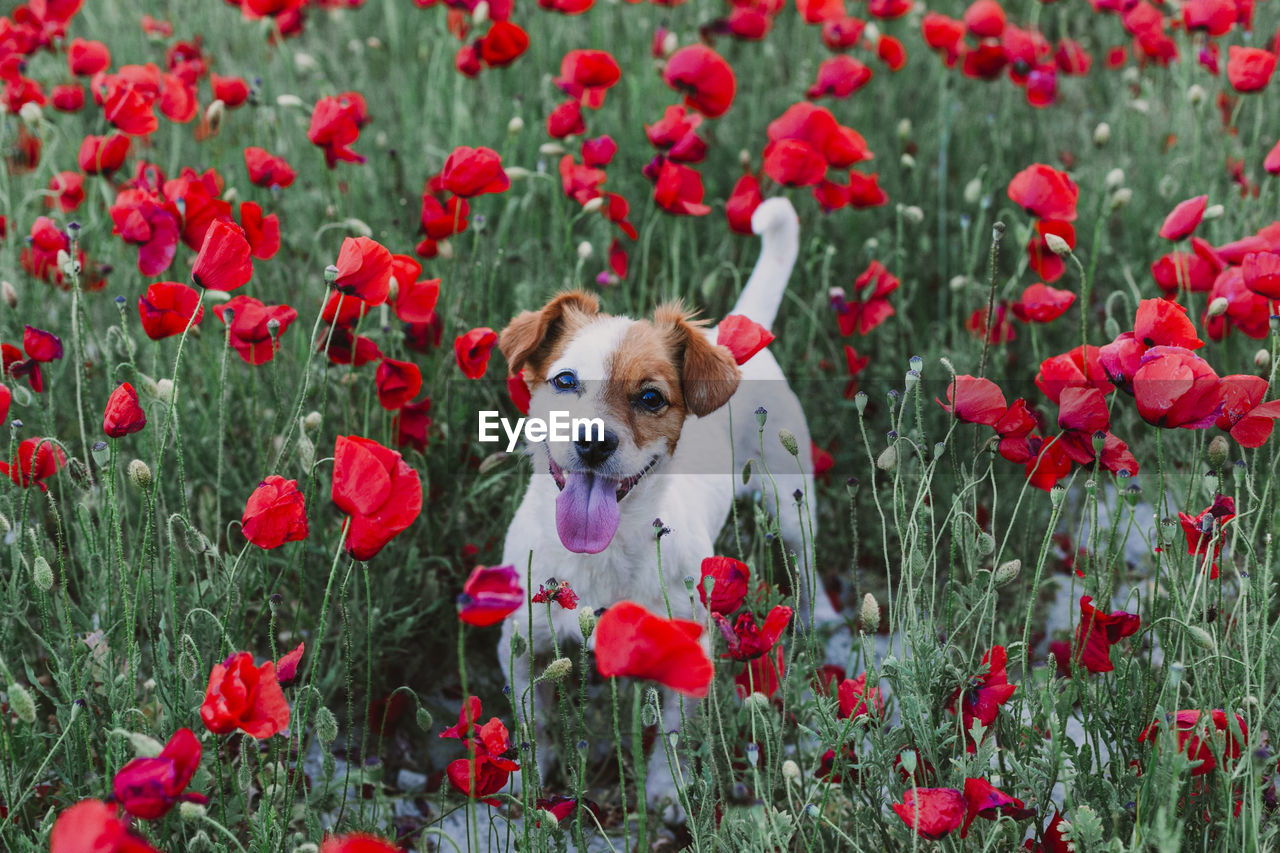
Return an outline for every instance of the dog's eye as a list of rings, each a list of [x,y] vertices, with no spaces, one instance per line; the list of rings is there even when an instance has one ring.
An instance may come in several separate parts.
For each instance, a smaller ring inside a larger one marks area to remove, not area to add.
[[[566,370],[561,372],[551,379],[551,383],[556,390],[565,391],[569,391],[576,390],[578,386],[578,380],[575,374],[571,371]]]
[[[642,407],[654,412],[659,411],[667,402],[661,393],[655,389],[647,389],[639,395],[638,401]]]

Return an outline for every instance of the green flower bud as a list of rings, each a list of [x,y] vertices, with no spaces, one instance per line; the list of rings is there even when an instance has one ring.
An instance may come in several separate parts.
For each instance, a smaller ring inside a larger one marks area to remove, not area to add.
[[[778,437],[781,444],[788,453],[794,457],[798,456],[799,449],[797,440],[795,434],[789,429],[784,428],[779,430]]]
[[[1021,559],[1014,559],[1005,562],[996,568],[993,578],[994,585],[998,588],[1002,588],[1015,580],[1019,576],[1021,568]]]
[[[1230,459],[1230,448],[1228,442],[1224,436],[1218,435],[1213,438],[1208,447],[1207,456],[1210,463],[1215,470],[1221,471]]]
[[[423,706],[419,706],[416,715],[416,721],[419,728],[426,732],[430,731],[433,724],[433,719],[431,714],[427,708]]]
[[[562,679],[571,673],[572,669],[572,661],[566,657],[561,657],[553,661],[547,666],[542,675],[540,680],[557,681]]]
[[[584,642],[588,641],[593,632],[596,622],[596,617],[594,611],[586,607],[581,607],[578,612],[578,620],[581,634]]]
[[[145,489],[150,488],[153,482],[152,472],[148,465],[140,459],[134,459],[129,464],[127,468],[127,474],[128,478],[134,485],[140,489]]]
[[[42,556],[37,556],[34,561],[33,568],[33,580],[36,587],[39,591],[47,593],[52,587],[54,583],[54,574],[50,565],[46,559]]]
[[[323,744],[327,745],[332,743],[336,740],[338,733],[338,725],[335,715],[327,708],[321,705],[317,710],[314,724],[317,739]]]
[[[35,702],[30,692],[22,685],[15,683],[10,683],[7,689],[9,707],[21,722],[32,725],[36,721],[37,713]]]
[[[859,624],[863,632],[872,633],[878,630],[881,620],[881,612],[880,607],[874,595],[869,592],[864,595],[859,611]]]

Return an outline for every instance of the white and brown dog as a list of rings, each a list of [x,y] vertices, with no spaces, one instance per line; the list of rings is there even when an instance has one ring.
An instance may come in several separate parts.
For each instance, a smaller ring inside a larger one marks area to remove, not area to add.
[[[600,314],[596,298],[583,292],[561,293],[539,310],[522,312],[502,332],[498,342],[513,375],[523,369],[531,392],[530,416],[549,420],[551,411],[604,421],[604,433],[575,440],[530,444],[535,473],[507,532],[502,560],[522,572],[531,564],[533,582],[567,581],[587,609],[605,608],[621,600],[634,601],[661,615],[670,615],[706,623],[706,614],[686,590],[685,577],[699,578],[701,560],[710,556],[736,496],[761,493],[799,573],[800,611],[818,623],[836,619],[828,597],[810,586],[815,574],[812,547],[816,534],[809,432],[802,408],[773,355],[766,348],[739,368],[728,350],[716,344],[716,331],[693,322],[679,303],[660,306],[649,320]],[[763,202],[752,218],[753,230],[763,238],[761,256],[733,312],[768,328],[774,320],[798,252],[798,218],[789,200],[777,198]],[[512,634],[529,631],[522,611],[517,611],[504,625],[498,656],[520,708],[529,700],[530,665],[511,659]],[[672,771],[662,748],[654,748],[645,785],[651,806],[678,809]],[[581,641],[577,615],[555,607],[551,616],[560,643]],[[557,717],[552,694],[538,696],[530,716],[544,733]],[[532,622],[531,650],[538,655],[552,652],[551,628],[541,616]],[[668,695],[663,702],[663,728],[670,731],[680,727],[680,703]],[[796,435],[800,465],[780,443],[776,434],[784,426]],[[661,567],[655,543],[655,519],[671,529],[661,542]],[[547,738],[538,737],[540,770],[548,770]],[[761,442],[756,410],[767,410],[767,428]],[[744,484],[740,475],[747,460],[753,460],[751,481]],[[769,476],[762,480],[759,459],[762,447]]]

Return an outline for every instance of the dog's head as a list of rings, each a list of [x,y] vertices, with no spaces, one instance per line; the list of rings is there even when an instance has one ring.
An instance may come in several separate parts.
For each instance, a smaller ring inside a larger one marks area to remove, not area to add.
[[[560,489],[556,504],[557,532],[566,549],[581,553],[599,553],[609,545],[620,520],[619,502],[647,484],[646,477],[674,454],[687,416],[706,416],[726,403],[737,389],[740,373],[729,351],[712,343],[679,302],[658,307],[650,321],[601,314],[596,298],[577,290],[559,294],[539,310],[522,312],[500,333],[499,344],[513,376],[522,370],[531,393],[530,415],[549,422],[553,411],[596,424],[594,429],[580,429],[567,441],[544,441],[550,474]]]

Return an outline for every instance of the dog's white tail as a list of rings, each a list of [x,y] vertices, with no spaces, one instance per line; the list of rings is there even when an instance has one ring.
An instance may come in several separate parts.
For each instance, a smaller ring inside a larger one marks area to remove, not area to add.
[[[799,240],[799,225],[797,213],[789,200],[783,196],[766,200],[758,206],[752,217],[752,230],[762,238],[761,254],[744,289],[731,313],[745,316],[767,329],[771,327],[779,309],[788,280],[797,259]]]

